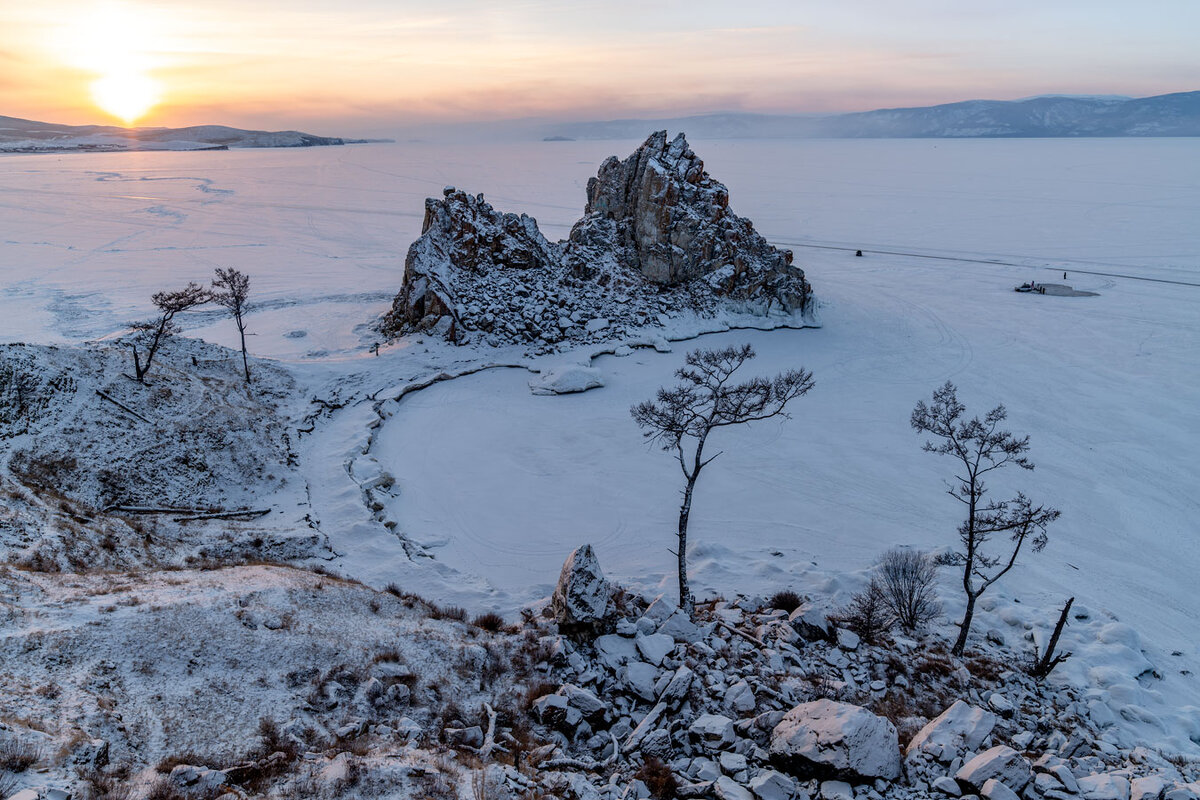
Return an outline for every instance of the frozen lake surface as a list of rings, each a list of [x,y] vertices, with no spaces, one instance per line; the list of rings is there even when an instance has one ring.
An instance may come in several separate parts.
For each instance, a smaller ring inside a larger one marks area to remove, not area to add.
[[[551,239],[564,237],[584,206],[586,183],[606,156],[630,154],[638,143],[605,141],[449,146],[422,143],[277,150],[3,156],[0,164],[0,340],[73,341],[110,335],[149,312],[149,295],[164,287],[210,278],[215,266],[234,266],[250,274],[260,317],[254,349],[259,355],[293,358],[345,355],[372,337],[357,324],[383,311],[399,286],[406,246],[419,234],[424,200],[449,183],[485,195],[499,209],[531,213]],[[813,261],[812,245],[902,251],[1200,281],[1200,139],[1102,140],[898,140],[706,141],[694,143],[712,174],[730,187],[733,207],[773,240],[796,248],[799,264]],[[210,338],[230,342],[225,329],[201,313],[187,323]],[[946,271],[975,268],[944,261]]]

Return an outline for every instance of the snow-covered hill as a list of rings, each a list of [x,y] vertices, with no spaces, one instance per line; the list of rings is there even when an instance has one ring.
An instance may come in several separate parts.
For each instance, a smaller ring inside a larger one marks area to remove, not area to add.
[[[570,123],[546,127],[546,136],[582,139],[632,138],[648,127],[667,127],[684,130],[693,138],[794,138],[817,137],[858,138],[907,138],[1200,136],[1200,91],[1145,97],[1048,95],[1012,101],[976,100],[925,107],[880,109],[857,113],[816,116],[790,116],[734,113],[663,120],[628,120]]]
[[[330,146],[363,141],[332,137],[323,137],[297,131],[265,131],[247,130],[218,125],[193,126],[181,128],[129,128],[95,125],[72,126],[0,116],[0,152],[175,150],[198,150],[240,148]]]

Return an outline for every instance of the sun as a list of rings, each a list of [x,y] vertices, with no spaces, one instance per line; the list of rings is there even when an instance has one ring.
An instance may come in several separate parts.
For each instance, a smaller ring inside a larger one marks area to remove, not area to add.
[[[127,124],[134,123],[156,105],[161,95],[161,88],[159,82],[146,75],[135,72],[114,72],[104,76],[92,83],[91,88],[93,101],[104,111],[122,120]]]

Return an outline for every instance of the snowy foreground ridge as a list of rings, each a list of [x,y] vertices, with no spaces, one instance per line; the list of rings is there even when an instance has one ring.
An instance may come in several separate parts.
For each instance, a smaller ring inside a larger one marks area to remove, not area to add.
[[[416,259],[448,278],[389,344],[360,341],[352,358],[287,362],[252,358],[246,386],[240,353],[204,340],[233,323],[209,310],[184,323],[204,338],[171,337],[143,386],[135,381],[121,334],[80,345],[0,345],[0,798],[300,798],[854,800],[978,797],[996,800],[1195,800],[1200,797],[1197,649],[1184,579],[1194,568],[1186,487],[1196,472],[1179,425],[1198,398],[1189,377],[1199,336],[1186,285],[1075,276],[1073,296],[1015,294],[1032,267],[949,270],[902,258],[816,253],[804,266],[818,288],[825,327],[815,327],[807,277],[732,215],[702,168],[658,172],[657,162],[688,163],[686,143],[652,137],[631,159],[606,161],[588,192],[587,214],[563,243],[549,243],[527,217],[501,214],[461,191],[434,201]],[[951,377],[975,406],[1006,402],[1014,430],[1032,433],[1038,492],[1065,510],[1045,553],[1023,556],[1014,573],[981,599],[964,657],[949,654],[963,598],[950,569],[935,586],[944,614],[921,628],[871,635],[844,613],[881,552],[897,543],[931,551],[951,545],[957,510],[942,506],[943,473],[906,424],[913,403]],[[810,367],[818,384],[787,422],[729,435],[699,490],[692,555],[698,614],[689,620],[673,604],[670,552],[679,469],[643,444],[627,408],[670,382],[686,348],[748,343],[760,354],[746,376]],[[1042,682],[1028,674],[1067,595],[1078,595],[1057,650],[1074,654]],[[312,306],[251,312],[250,331],[320,329]],[[701,275],[665,241],[693,254],[716,253]],[[709,281],[740,259],[750,283]],[[743,249],[718,253],[732,230]],[[676,234],[655,219],[683,220]]]

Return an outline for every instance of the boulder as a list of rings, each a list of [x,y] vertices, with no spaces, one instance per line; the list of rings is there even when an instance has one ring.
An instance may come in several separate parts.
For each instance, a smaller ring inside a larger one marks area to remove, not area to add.
[[[847,782],[834,780],[828,780],[821,782],[819,790],[819,797],[823,800],[855,800],[855,794],[851,785]]]
[[[770,754],[772,761],[786,771],[824,772],[846,777],[895,779],[900,775],[901,763],[896,729],[889,721],[861,707],[826,699],[799,704],[788,712],[771,733]]]
[[[606,704],[597,697],[593,692],[571,684],[565,684],[556,692],[565,698],[570,706],[578,710],[587,718],[603,712],[606,708]]]
[[[993,778],[986,781],[981,790],[981,796],[987,800],[1020,800],[1019,796],[1010,788],[1005,784]]]
[[[693,670],[683,664],[674,673],[660,695],[658,700],[672,707],[678,704],[686,697],[694,676]]]
[[[630,662],[625,666],[622,679],[623,684],[631,691],[639,697],[645,700],[657,700],[655,693],[655,683],[661,671],[650,664],[639,660]]]
[[[721,776],[716,781],[713,787],[715,795],[719,800],[754,800],[754,797],[749,790],[739,784],[728,776]]]
[[[793,610],[789,616],[789,621],[800,636],[810,641],[831,639],[833,628],[828,618],[827,610],[810,603],[806,603]]]
[[[675,649],[675,641],[670,635],[660,633],[647,636],[636,636],[636,646],[646,661],[656,666],[662,665],[663,660]]]
[[[1130,800],[1160,800],[1168,784],[1162,776],[1156,775],[1135,778],[1131,783],[1131,789]]]
[[[976,751],[991,732],[996,722],[995,715],[988,711],[974,707],[961,700],[957,700],[937,717],[929,722],[913,737],[906,751],[907,756],[921,751],[927,753],[946,764],[965,751]]]
[[[762,771],[748,783],[748,787],[758,800],[791,800],[796,794],[796,786],[790,778],[777,771],[768,769]]]
[[[1127,777],[1121,775],[1108,773],[1090,775],[1077,780],[1079,790],[1085,800],[1130,800],[1131,789],[1130,782]]]
[[[960,797],[962,793],[957,781],[948,776],[940,776],[932,781],[931,787],[940,792],[951,797]]]
[[[689,734],[703,743],[710,746],[721,747],[732,743],[736,737],[733,720],[722,715],[704,714],[697,718],[689,727]]]
[[[964,764],[954,776],[957,780],[977,790],[981,789],[988,780],[995,778],[1003,783],[1015,792],[1019,792],[1030,782],[1032,775],[1030,764],[1024,757],[1008,746],[999,745],[981,753]]]
[[[591,545],[583,545],[572,552],[565,562],[551,600],[551,608],[555,619],[562,630],[576,632],[586,630],[594,632],[607,624],[613,612],[610,587],[604,576]]]

